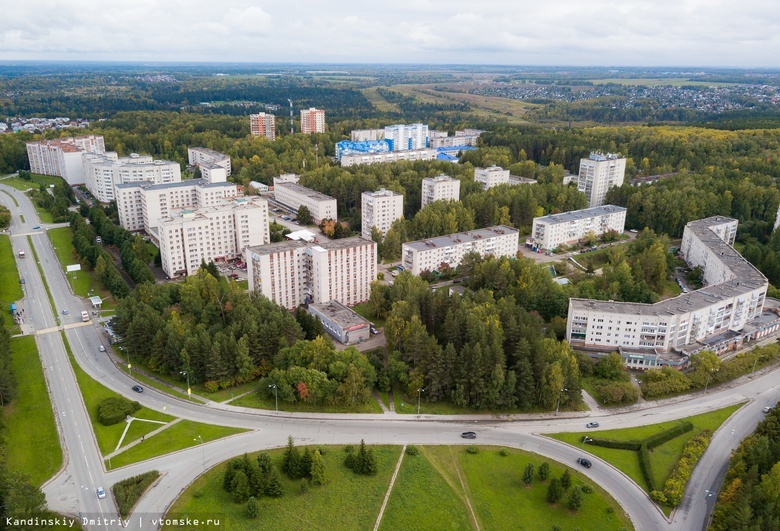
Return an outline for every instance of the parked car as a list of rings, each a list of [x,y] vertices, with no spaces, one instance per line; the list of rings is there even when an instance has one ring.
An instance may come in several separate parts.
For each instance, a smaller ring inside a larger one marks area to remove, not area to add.
[[[99,347],[99,351],[101,352],[105,352],[106,350],[105,346],[101,345]]]
[[[102,487],[98,487],[96,491],[97,493],[97,497],[100,499],[102,499],[106,497],[106,494],[103,488]]]
[[[142,386],[138,385],[134,385],[132,388],[132,390],[138,393],[142,393],[144,390]]]
[[[767,414],[768,413],[773,409],[772,406],[766,406],[762,409],[763,413]]]
[[[26,282],[27,281],[23,278],[21,278],[20,281],[21,284],[25,284]]]
[[[582,458],[578,458],[577,461],[578,464],[586,468],[591,468],[592,464],[588,459]]]
[[[461,435],[462,438],[467,439],[476,439],[476,433],[471,431],[467,432],[463,432]]]
[[[374,327],[370,327],[370,332],[373,334],[379,334],[379,331]]]
[[[587,429],[588,428],[597,428],[599,427],[599,423],[597,422],[590,422],[586,424]]]

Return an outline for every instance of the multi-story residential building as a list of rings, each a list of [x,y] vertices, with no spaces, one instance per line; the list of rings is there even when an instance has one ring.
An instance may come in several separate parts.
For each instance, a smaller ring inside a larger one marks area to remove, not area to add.
[[[366,130],[355,130],[351,131],[351,142],[357,142],[384,140],[385,134],[385,129],[368,129]]]
[[[203,147],[190,147],[188,150],[188,161],[190,166],[200,166],[202,170],[203,165],[206,165],[210,167],[216,166],[224,168],[228,177],[231,175],[231,160],[229,156],[211,149]]]
[[[301,132],[305,134],[318,133],[324,133],[326,128],[325,119],[325,111],[311,107],[309,110],[300,110],[301,126]]]
[[[264,136],[273,142],[275,139],[275,115],[261,112],[261,113],[250,115],[250,132],[252,136]]]
[[[335,198],[334,198],[292,182],[280,182],[276,181],[274,188],[275,200],[280,203],[288,207],[297,211],[301,206],[306,206],[309,210],[315,224],[319,224],[324,219],[337,219],[337,203]]]
[[[417,241],[403,243],[402,248],[402,264],[405,269],[415,275],[419,275],[423,271],[434,271],[439,269],[442,264],[446,264],[453,269],[457,267],[465,255],[470,252],[476,252],[483,256],[504,257],[502,256],[515,257],[518,251],[519,231],[513,228],[501,225]]]
[[[404,161],[417,161],[432,160],[436,159],[438,153],[436,149],[416,149],[415,150],[367,153],[345,153],[340,157],[341,166],[346,167],[358,164],[367,164],[382,163]]]
[[[336,300],[332,300],[326,303],[317,303],[309,304],[308,310],[311,315],[319,318],[323,325],[323,329],[337,340],[343,344],[353,344],[368,340],[370,336],[370,325],[369,321]]]
[[[603,154],[594,152],[586,159],[581,159],[578,180],[578,190],[584,193],[588,200],[588,206],[593,207],[603,205],[606,197],[607,191],[614,186],[621,186],[624,180],[626,165],[626,159],[616,154],[611,153]]]
[[[274,186],[276,186],[281,183],[298,183],[300,179],[300,175],[292,173],[288,174],[282,174],[273,178],[273,182]]]
[[[444,147],[471,146],[476,146],[479,137],[483,131],[474,129],[460,130],[455,132],[455,136],[448,136],[447,131],[429,131],[429,147],[434,148]]]
[[[158,228],[160,252],[163,271],[171,278],[196,273],[202,262],[218,262],[241,258],[245,248],[265,244],[270,241],[268,218],[268,205],[265,199],[256,197],[226,199],[215,205],[196,209],[181,209],[170,212],[169,216],[160,220]]]
[[[702,267],[704,288],[652,304],[576,299],[570,299],[567,325],[567,338],[572,346],[600,352],[621,351],[629,366],[644,369],[665,365],[684,366],[688,355],[705,349],[721,351],[740,346],[744,342],[765,335],[769,329],[778,329],[778,316],[775,312],[763,311],[768,284],[767,279],[732,247],[738,222],[731,218],[718,216],[690,222],[686,225],[680,250],[689,265]],[[676,363],[659,355],[673,351],[679,353],[680,357]]]
[[[361,210],[362,226],[361,235],[367,239],[371,239],[372,227],[375,227],[381,232],[383,236],[387,233],[393,222],[403,216],[403,195],[383,188],[374,192],[363,192],[361,199]]]
[[[421,208],[435,201],[442,200],[448,201],[450,200],[459,201],[460,193],[460,180],[443,174],[438,176],[430,178],[423,178],[422,183]]]
[[[428,147],[428,126],[420,123],[407,125],[403,124],[398,124],[385,127],[385,132],[384,139],[388,144],[391,151],[400,151],[424,149]]]
[[[56,176],[60,176],[71,186],[85,183],[85,178],[81,155],[85,153],[93,153],[100,154],[105,152],[104,137],[95,135],[85,136],[52,140],[44,140],[27,143],[26,147],[32,173]]]
[[[246,248],[245,253],[250,290],[257,291],[285,308],[292,309],[304,303],[324,303],[335,300],[349,306],[364,302],[370,298],[370,284],[377,276],[377,243],[358,237],[353,237],[320,243],[307,242],[302,240],[280,242],[262,246]]]
[[[563,245],[575,244],[591,232],[597,237],[610,231],[622,233],[624,229],[627,208],[611,205],[595,207],[534,218],[532,230],[532,241],[534,245],[542,249],[551,250]]]
[[[128,157],[118,157],[115,152],[107,152],[103,154],[83,153],[82,160],[86,187],[98,201],[106,203],[115,200],[115,186],[119,184],[146,181],[156,184],[172,183],[181,181],[181,169],[177,162],[162,160],[153,160],[151,156],[132,154]]]
[[[495,165],[493,165],[487,168],[475,168],[474,173],[474,177],[475,181],[481,183],[485,190],[502,184],[506,184],[509,182],[510,174],[510,170],[505,170]]]

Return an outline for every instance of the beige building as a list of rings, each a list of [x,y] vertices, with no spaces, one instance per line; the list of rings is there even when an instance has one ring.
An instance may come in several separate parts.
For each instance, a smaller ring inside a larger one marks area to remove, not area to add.
[[[422,183],[421,208],[435,201],[442,200],[448,201],[450,200],[459,201],[460,193],[460,180],[443,174],[438,176],[430,178],[423,178]]]
[[[315,224],[319,224],[324,219],[337,219],[337,204],[336,199],[316,191],[292,182],[279,182],[275,180],[274,193],[276,201],[292,209],[297,211],[300,206],[306,206],[309,210]]]
[[[626,159],[616,154],[609,153],[605,154],[593,152],[588,159],[581,159],[578,180],[578,190],[586,194],[589,207],[601,206],[605,202],[607,191],[614,186],[621,186],[624,180],[626,165]]]
[[[402,247],[402,261],[403,267],[414,275],[418,275],[424,271],[437,271],[443,263],[454,269],[459,265],[463,257],[470,252],[476,252],[483,256],[504,257],[502,256],[515,257],[518,251],[519,231],[513,228],[501,225],[417,241],[404,243]]]
[[[264,113],[260,113],[250,115],[250,132],[252,136],[264,136],[270,140],[275,141],[275,115]]]
[[[325,119],[325,111],[311,107],[309,110],[300,110],[301,128],[301,132],[305,134],[318,133],[324,133],[326,128]]]
[[[182,209],[172,211],[169,216],[160,220],[157,229],[159,237],[160,252],[163,271],[171,278],[190,275],[196,272],[202,263],[225,261],[243,257],[243,249],[268,243],[270,239],[268,220],[268,208],[266,200],[258,197],[222,199],[217,205],[193,209]]]
[[[591,232],[597,237],[612,230],[621,234],[624,230],[627,208],[611,205],[595,207],[534,218],[532,230],[532,244],[546,250],[555,249],[561,245],[574,245]]]
[[[361,199],[361,210],[362,226],[361,235],[367,239],[371,239],[371,235],[372,227],[375,227],[381,232],[383,236],[387,233],[393,222],[403,216],[403,195],[383,188],[375,192],[363,192]]]
[[[355,130],[351,131],[351,141],[356,142],[369,141],[384,140],[385,136],[385,129],[368,129],[366,130]]]
[[[104,137],[95,135],[47,140],[27,143],[26,147],[32,173],[55,176],[60,176],[71,186],[85,183],[85,177],[82,162],[82,153],[93,153],[100,154],[105,152]]]
[[[167,184],[181,181],[181,169],[177,162],[162,160],[154,160],[151,156],[145,155],[132,154],[128,157],[118,157],[116,152],[107,152],[103,154],[83,153],[82,160],[86,187],[99,202],[107,203],[115,199],[115,186],[119,184],[146,181],[156,184]]]
[[[535,184],[538,182],[534,179],[510,175],[509,170],[505,170],[500,167],[494,165],[487,168],[475,168],[474,180],[482,184],[484,191],[503,184],[517,185],[526,184]]]
[[[192,147],[188,149],[188,161],[190,166],[200,166],[202,171],[204,165],[210,168],[219,167],[224,169],[228,178],[231,174],[231,160],[229,156],[211,149],[203,147]]]
[[[244,252],[249,281],[249,289],[257,291],[285,308],[292,309],[304,303],[325,303],[335,299],[348,307],[367,301],[370,296],[370,283],[376,279],[377,269],[377,243],[358,237],[354,237],[319,243],[310,243],[302,240],[280,242],[258,247],[247,248]]]
[[[435,160],[437,155],[436,149],[427,149],[418,149],[402,151],[395,151],[372,153],[352,153],[342,155],[340,162],[343,167],[347,167],[358,164],[367,164],[382,163],[404,161],[414,161]]]

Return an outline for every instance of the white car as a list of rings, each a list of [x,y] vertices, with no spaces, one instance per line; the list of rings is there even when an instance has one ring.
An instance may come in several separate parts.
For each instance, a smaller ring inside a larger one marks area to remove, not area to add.
[[[106,494],[103,488],[102,487],[98,487],[97,490],[97,497],[100,499],[102,499],[106,497]]]
[[[765,406],[762,410],[765,414],[769,413],[773,408],[770,406]]]

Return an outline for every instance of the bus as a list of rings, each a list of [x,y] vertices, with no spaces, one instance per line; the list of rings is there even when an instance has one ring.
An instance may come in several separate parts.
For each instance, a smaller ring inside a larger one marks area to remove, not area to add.
[[[86,311],[82,311],[81,314],[82,320],[83,322],[87,322],[90,320],[89,315],[90,314]]]

